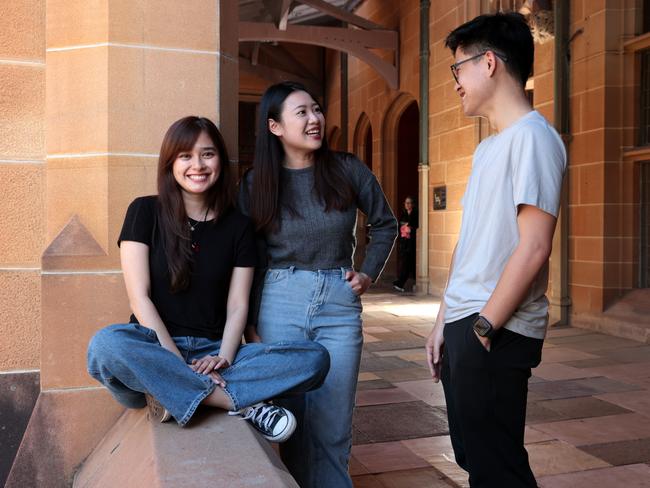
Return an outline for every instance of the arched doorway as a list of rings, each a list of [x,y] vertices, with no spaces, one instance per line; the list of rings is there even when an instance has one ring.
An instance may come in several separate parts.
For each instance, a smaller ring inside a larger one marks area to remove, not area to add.
[[[406,196],[413,196],[417,201],[418,193],[418,171],[419,149],[419,112],[417,104],[414,100],[403,112],[399,120],[397,131],[397,162],[396,166],[397,178],[397,195],[395,211],[397,215],[400,213]]]
[[[399,220],[405,198],[410,195],[416,199],[416,206],[419,199],[419,175],[418,171],[420,138],[419,131],[419,107],[414,97],[407,93],[400,93],[395,99],[386,113],[383,124],[383,145],[382,184],[388,200],[391,205],[396,216]],[[384,281],[393,280],[398,274],[397,246],[395,246],[384,273]]]
[[[372,128],[370,120],[366,114],[362,113],[359,118],[355,127],[353,146],[355,155],[367,165],[372,172],[373,166],[373,139]],[[365,257],[365,250],[368,242],[367,221],[366,216],[358,211],[356,233],[357,246],[355,251],[354,262],[355,269],[359,269]]]

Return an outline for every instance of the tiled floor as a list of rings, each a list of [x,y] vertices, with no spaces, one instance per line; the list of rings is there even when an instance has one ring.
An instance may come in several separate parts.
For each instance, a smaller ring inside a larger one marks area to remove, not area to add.
[[[550,331],[545,342],[542,364],[534,370],[529,386],[526,444],[533,469],[541,488],[623,488],[650,487],[650,345],[575,328],[557,328]],[[425,362],[424,343],[438,309],[438,303],[431,298],[378,290],[364,296],[364,328],[365,342],[355,416],[351,470],[356,488],[411,488],[468,487],[466,473],[455,464],[447,428],[445,402],[441,386],[432,382]]]

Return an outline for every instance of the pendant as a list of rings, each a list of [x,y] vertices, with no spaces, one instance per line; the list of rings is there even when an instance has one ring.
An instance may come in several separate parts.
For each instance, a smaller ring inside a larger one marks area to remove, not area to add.
[[[198,253],[200,249],[198,242],[192,242],[191,244],[191,248],[193,252]]]

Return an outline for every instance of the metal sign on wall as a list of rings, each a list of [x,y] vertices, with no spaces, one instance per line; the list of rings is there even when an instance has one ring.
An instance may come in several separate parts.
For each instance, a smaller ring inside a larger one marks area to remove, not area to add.
[[[433,187],[433,210],[446,210],[446,186]]]

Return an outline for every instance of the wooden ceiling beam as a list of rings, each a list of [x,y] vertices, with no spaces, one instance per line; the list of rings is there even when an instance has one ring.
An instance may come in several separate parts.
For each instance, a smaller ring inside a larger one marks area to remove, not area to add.
[[[385,30],[385,28],[366,19],[341,8],[335,6],[323,0],[296,0],[300,3],[311,7],[320,11],[325,14],[355,26],[370,30]]]
[[[397,31],[387,30],[375,30],[371,31],[337,27],[306,26],[289,24],[284,31],[279,30],[273,23],[239,22],[239,42],[267,41],[290,42],[314,45],[345,52],[358,58],[374,68],[385,80],[392,89],[398,89],[398,71],[399,38]],[[393,63],[387,62],[369,49],[384,49],[394,51]]]

